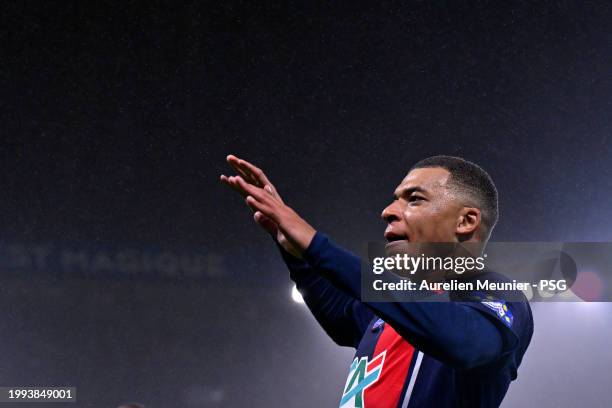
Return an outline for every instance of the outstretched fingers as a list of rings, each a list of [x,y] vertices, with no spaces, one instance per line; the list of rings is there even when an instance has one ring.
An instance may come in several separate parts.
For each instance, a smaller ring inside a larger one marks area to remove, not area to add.
[[[260,212],[263,216],[275,223],[279,223],[278,210],[273,206],[258,200],[250,195],[246,197],[246,203],[252,210],[256,212]]]
[[[227,161],[230,166],[249,183],[259,187],[264,187],[265,181],[254,172],[252,170],[253,165],[237,157],[233,155],[227,155]],[[245,165],[245,163],[248,163],[251,167]]]
[[[250,176],[239,164],[240,159],[237,157],[233,155],[227,155],[226,159],[228,163],[237,173],[243,177],[248,180],[250,180]]]
[[[268,191],[254,186],[243,180],[239,175],[233,178],[238,186],[237,188],[241,189],[246,195],[246,202],[249,207],[255,211],[259,211],[265,216],[275,222],[278,222],[279,205],[280,203],[271,196]]]
[[[248,183],[240,176],[237,176],[233,178],[238,187],[242,190],[248,195],[255,197],[259,201],[268,201],[272,199],[271,195],[265,190],[261,188]]]
[[[233,155],[228,155],[228,162],[234,169],[240,173],[247,182],[258,187],[263,187],[270,186],[266,190],[278,200],[282,202],[281,198],[274,186],[267,177],[265,173],[260,168],[245,160],[239,158]]]
[[[238,163],[241,169],[251,176],[252,178],[257,180],[262,186],[267,184],[271,184],[264,172],[262,170],[251,163],[245,160],[239,159]]]
[[[221,182],[222,182],[246,198],[248,194],[247,192],[243,190],[239,184],[238,185],[236,178],[239,176],[231,176],[229,177],[225,175],[221,175],[220,178]]]

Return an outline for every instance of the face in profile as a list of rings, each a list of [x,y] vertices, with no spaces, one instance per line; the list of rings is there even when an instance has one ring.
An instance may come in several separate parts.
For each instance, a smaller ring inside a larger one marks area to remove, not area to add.
[[[455,197],[448,185],[450,174],[446,169],[436,167],[432,168],[418,168],[410,171],[394,191],[394,200],[382,211],[382,218],[388,223],[384,235],[388,243],[387,249],[395,253],[401,253],[400,248],[406,249],[408,243],[457,242],[456,231],[460,211],[463,207]]]

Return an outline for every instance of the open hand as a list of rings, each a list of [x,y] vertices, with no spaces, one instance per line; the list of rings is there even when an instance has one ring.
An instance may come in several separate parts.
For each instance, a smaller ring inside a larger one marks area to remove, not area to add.
[[[279,244],[292,255],[298,257],[307,249],[316,231],[292,209],[286,205],[273,185],[262,170],[252,164],[233,155],[229,155],[226,159],[239,175],[231,176],[221,175],[220,180],[245,197],[247,205],[254,210],[254,221],[277,239]]]

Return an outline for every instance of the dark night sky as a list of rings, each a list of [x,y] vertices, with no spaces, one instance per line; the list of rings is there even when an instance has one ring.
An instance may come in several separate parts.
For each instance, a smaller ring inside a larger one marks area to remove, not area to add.
[[[216,182],[227,153],[238,153],[264,167],[288,201],[319,227],[349,245],[381,236],[380,210],[411,164],[428,155],[447,152],[474,160],[489,170],[500,188],[502,215],[495,240],[610,239],[610,232],[599,230],[602,217],[609,217],[611,104],[612,100],[610,5],[606,2],[542,2],[460,5],[442,2],[384,3],[375,6],[291,5],[264,6],[247,2],[174,5],[132,2],[108,6],[80,3],[63,5],[16,2],[2,5],[2,94],[1,111],[4,234],[21,239],[160,242],[170,245],[236,246],[236,240],[259,239],[241,202]]]
[[[326,4],[263,5],[259,2],[84,2],[11,1],[0,4],[0,205],[3,243],[47,243],[83,246],[155,246],[220,254],[251,276],[275,276],[283,283],[275,295],[225,283],[218,287],[71,278],[48,285],[41,277],[3,279],[0,324],[0,343],[8,358],[0,366],[0,379],[74,384],[84,392],[81,406],[107,406],[138,397],[149,406],[175,406],[172,392],[185,392],[185,406],[241,406],[250,397],[254,406],[269,406],[270,399],[301,408],[305,399],[321,406],[337,402],[350,352],[338,351],[302,310],[287,308],[289,281],[270,240],[258,231],[242,201],[218,182],[228,153],[240,155],[263,167],[289,204],[320,229],[355,251],[366,241],[382,239],[383,224],[378,216],[412,163],[432,154],[457,154],[481,164],[495,179],[500,193],[501,218],[492,240],[612,241],[610,200],[612,188],[612,7],[608,1],[458,2],[433,1]],[[536,360],[528,360],[526,385],[547,378],[546,392],[513,394],[516,407],[570,389],[551,372],[564,372],[562,364],[546,360],[555,350],[539,337],[536,349],[543,352],[547,376]],[[589,309],[582,319],[567,319],[568,311],[557,309],[538,336],[552,336],[572,330],[587,339],[606,341],[593,323],[610,315]],[[272,371],[253,383],[248,375],[262,363],[277,368],[288,381],[277,396],[278,379]],[[589,372],[598,364],[585,346],[581,368]],[[268,337],[284,327],[286,337]],[[602,396],[584,391],[594,401]],[[106,391],[111,378],[115,393]],[[575,326],[554,323],[572,320]]]

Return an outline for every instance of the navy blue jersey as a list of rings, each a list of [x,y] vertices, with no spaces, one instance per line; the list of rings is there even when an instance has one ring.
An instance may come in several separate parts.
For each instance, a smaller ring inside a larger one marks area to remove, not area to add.
[[[358,257],[332,243],[326,236],[318,232],[301,260],[295,258],[280,249],[291,274],[308,307],[326,332],[338,344],[356,348],[340,401],[340,407],[380,408],[385,407],[411,408],[426,407],[498,407],[507,391],[510,382],[516,378],[518,368],[533,333],[533,319],[527,300],[504,302],[503,297],[483,298],[475,301],[421,302],[361,302],[361,263]],[[486,278],[491,281],[505,281],[504,277],[488,272]]]

